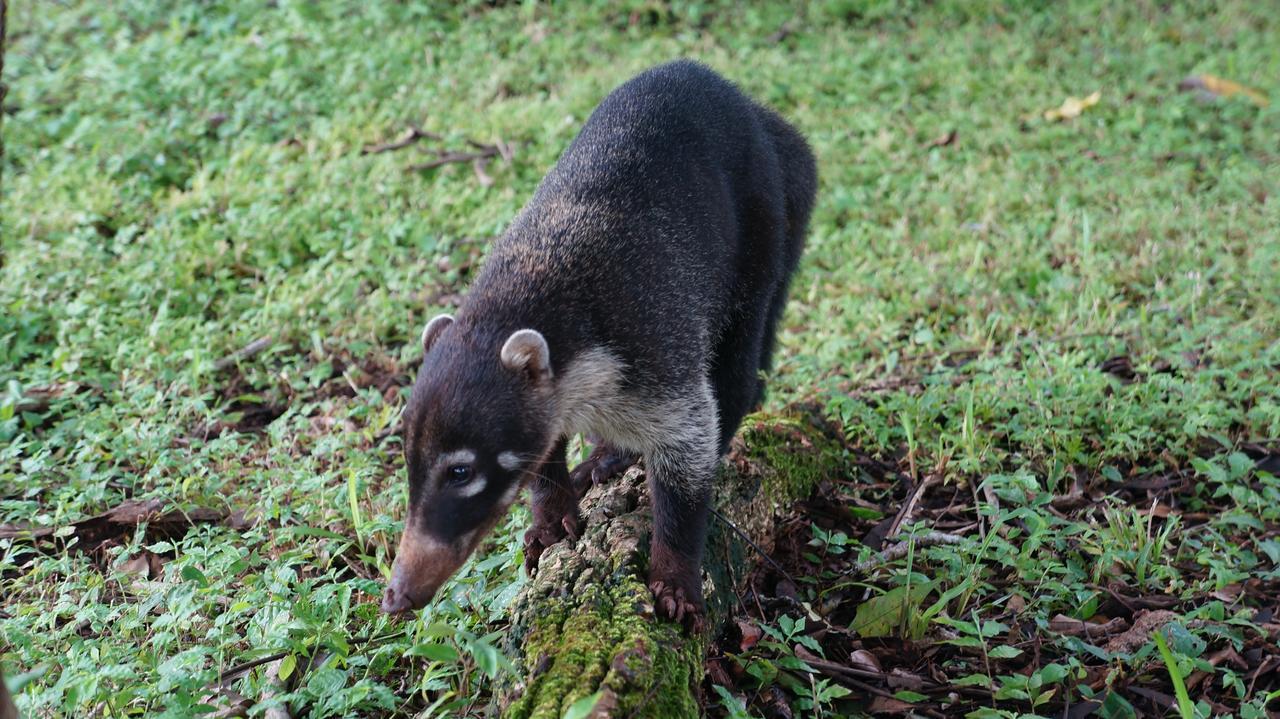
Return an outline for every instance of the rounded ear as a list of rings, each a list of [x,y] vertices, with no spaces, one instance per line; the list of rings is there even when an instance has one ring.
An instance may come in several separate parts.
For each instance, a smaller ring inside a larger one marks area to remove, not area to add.
[[[500,353],[501,362],[507,369],[522,371],[532,380],[540,382],[548,380],[553,376],[550,363],[549,348],[542,334],[532,329],[522,329],[513,333],[505,342]]]
[[[428,322],[423,331],[421,338],[421,342],[424,353],[429,351],[439,336],[447,327],[453,323],[453,317],[447,314],[440,314]]]

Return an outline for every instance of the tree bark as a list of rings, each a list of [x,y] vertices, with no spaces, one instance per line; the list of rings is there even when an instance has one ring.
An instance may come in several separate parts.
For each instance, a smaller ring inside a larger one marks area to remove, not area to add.
[[[634,467],[617,480],[591,489],[582,502],[585,528],[576,543],[560,542],[543,553],[537,573],[513,603],[507,646],[522,675],[498,700],[502,715],[516,719],[560,719],[573,703],[600,692],[589,717],[669,719],[698,716],[704,657],[710,641],[732,609],[758,555],[738,531],[769,553],[776,514],[790,502],[808,495],[822,478],[844,472],[847,462],[838,430],[824,422],[815,408],[792,408],[781,414],[748,416],[718,480],[714,505],[721,516],[713,516],[704,563],[704,592],[707,602],[707,633],[687,636],[676,623],[657,621],[645,579],[651,518],[643,471]]]
[[[0,719],[18,719],[19,716],[13,700],[9,692],[2,672],[0,672]]]

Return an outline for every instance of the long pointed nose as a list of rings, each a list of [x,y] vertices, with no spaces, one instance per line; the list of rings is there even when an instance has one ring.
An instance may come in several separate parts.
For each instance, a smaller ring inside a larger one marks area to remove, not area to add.
[[[449,577],[461,566],[467,555],[446,543],[438,541],[411,525],[403,533],[392,570],[391,579],[385,591],[381,606],[383,611],[389,613],[400,613],[414,611],[426,605]]]
[[[392,579],[385,591],[381,605],[382,611],[391,614],[395,614],[413,611],[419,609],[429,602],[435,592],[434,588],[430,589],[430,593],[414,593],[404,579],[404,573],[398,571],[398,565],[393,570]]]

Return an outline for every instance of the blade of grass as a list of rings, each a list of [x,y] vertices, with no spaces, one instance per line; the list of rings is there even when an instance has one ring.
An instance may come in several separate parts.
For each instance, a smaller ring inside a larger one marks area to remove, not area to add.
[[[1176,659],[1167,644],[1162,634],[1158,631],[1152,634],[1158,648],[1169,672],[1177,699],[1179,714],[1184,719],[1196,719],[1197,714],[1193,703],[1190,698],[1183,678],[1178,668]]]

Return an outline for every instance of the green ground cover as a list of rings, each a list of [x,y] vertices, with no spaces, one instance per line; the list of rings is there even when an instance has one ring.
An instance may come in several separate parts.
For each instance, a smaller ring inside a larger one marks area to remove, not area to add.
[[[376,611],[405,495],[395,428],[424,320],[455,303],[484,252],[606,91],[644,67],[681,55],[702,59],[784,114],[810,137],[822,184],[805,261],[794,285],[769,405],[815,400],[844,428],[857,469],[832,481],[822,500],[846,513],[835,525],[804,521],[789,567],[811,569],[796,591],[802,611],[760,614],[766,640],[715,658],[733,681],[705,698],[715,713],[765,716],[776,686],[797,715],[858,713],[877,697],[794,665],[796,644],[846,664],[851,650],[955,684],[957,699],[869,682],[922,709],[1062,715],[1064,703],[1096,699],[1111,717],[1158,707],[1179,673],[1202,712],[1257,717],[1280,682],[1275,665],[1280,565],[1280,105],[1177,91],[1184,76],[1208,72],[1280,97],[1280,24],[1263,3],[891,3],[839,0],[805,6],[639,1],[569,6],[331,2],[66,2],[10,7],[0,279],[0,524],[60,528],[50,536],[0,539],[0,667],[25,676],[18,703],[29,716],[185,715],[263,697],[264,667],[226,672],[280,653],[297,681],[287,700],[310,716],[477,713],[506,666],[501,650],[506,607],[521,585],[520,509],[423,617],[407,623]],[[923,548],[854,583],[832,561],[867,556],[853,531],[898,511],[905,485],[928,483],[915,523],[965,534],[967,542]],[[1054,617],[1133,619],[1141,609],[1171,610],[1169,667],[1152,641],[1125,652],[1052,629]],[[129,501],[159,500],[197,521],[81,522]],[[511,149],[510,160],[407,170],[446,151],[477,152],[469,142]],[[901,609],[887,628],[858,623],[857,609],[876,597]],[[1046,121],[1042,112],[1098,90],[1100,100],[1073,119]],[[415,126],[430,134],[398,150],[363,153]],[[816,619],[858,629],[859,641],[814,632]],[[260,337],[266,349],[233,362],[223,360]]]

